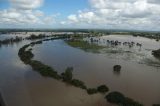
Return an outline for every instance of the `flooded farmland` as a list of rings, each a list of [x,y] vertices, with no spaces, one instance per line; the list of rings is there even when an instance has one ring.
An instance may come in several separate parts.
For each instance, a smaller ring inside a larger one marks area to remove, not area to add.
[[[86,37],[82,40],[90,44],[94,44],[99,45],[104,47],[95,52],[90,49],[84,49],[80,47],[75,47],[71,45],[67,44],[66,40],[61,40],[45,41],[43,44],[34,46],[33,49],[34,59],[42,62],[54,68],[58,73],[62,73],[67,67],[74,67],[73,77],[81,80],[86,83],[89,87],[95,87],[101,84],[105,84],[109,87],[110,91],[117,91],[121,92],[127,96],[132,98],[147,106],[155,103],[159,103],[160,99],[160,87],[159,83],[160,79],[160,61],[151,55],[152,50],[157,50],[160,46],[160,42],[151,39],[140,37],[134,37],[130,35],[110,35],[106,36],[98,37],[93,37],[93,42],[90,41],[90,38]],[[1,66],[0,73],[0,82],[1,91],[5,99],[9,105],[16,106],[45,106],[54,106],[52,105],[62,106],[66,105],[71,106],[112,106],[104,99],[104,95],[98,94],[93,95],[89,95],[84,91],[78,88],[68,85],[56,80],[50,78],[46,78],[42,76],[37,72],[33,71],[31,67],[21,62],[18,56],[18,52],[19,48],[31,41],[23,41],[14,45],[2,46],[0,48],[0,52],[4,56],[0,55],[0,62]],[[122,70],[118,73],[113,71],[113,66],[117,64],[122,65]],[[116,40],[122,43],[117,46],[110,45],[107,41]],[[133,47],[123,44],[125,42],[135,42],[135,45]],[[141,46],[137,46],[136,43],[143,45]]]

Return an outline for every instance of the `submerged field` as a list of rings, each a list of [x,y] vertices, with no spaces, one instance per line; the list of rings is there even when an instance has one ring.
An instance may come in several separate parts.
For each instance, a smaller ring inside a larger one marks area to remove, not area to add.
[[[87,86],[94,88],[102,84],[108,85],[110,91],[118,91],[122,93],[126,96],[138,101],[146,106],[150,106],[152,104],[158,104],[160,96],[160,87],[159,83],[160,79],[160,61],[153,56],[152,57],[151,51],[159,48],[160,42],[146,38],[140,37],[135,37],[128,35],[109,35],[111,36],[93,37],[93,41],[92,43],[88,37],[83,39],[77,40],[71,42],[62,40],[47,41],[39,45],[35,45],[32,49],[34,55],[34,59],[42,62],[54,68],[58,73],[62,73],[67,67],[73,67],[73,77],[81,80],[86,83]],[[24,41],[19,44],[11,46],[3,46],[0,48],[0,52],[5,56],[1,57],[0,63],[6,63],[6,65],[1,66],[2,71],[0,71],[1,75],[1,81],[0,85],[5,96],[9,104],[15,104],[16,106],[20,106],[21,103],[18,104],[18,99],[19,99],[28,106],[31,104],[34,106],[51,106],[55,105],[62,106],[66,105],[75,106],[97,106],[101,105],[104,106],[113,105],[106,102],[102,94],[89,95],[84,91],[80,89],[63,83],[50,78],[45,78],[41,76],[37,72],[33,71],[30,67],[23,64],[19,59],[17,55],[19,48],[28,43]],[[142,44],[142,46],[135,46],[131,47],[122,44],[117,46],[114,46],[107,43],[107,40],[117,40],[121,42],[134,42]],[[113,72],[113,66],[117,64],[122,65],[122,70],[119,72]],[[16,98],[13,97],[17,94]]]

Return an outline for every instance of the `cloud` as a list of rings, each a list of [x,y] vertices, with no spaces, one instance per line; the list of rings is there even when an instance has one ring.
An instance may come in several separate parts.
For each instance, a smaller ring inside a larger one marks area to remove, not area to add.
[[[40,23],[40,20],[37,16],[37,12],[33,11],[20,11],[16,9],[12,8],[13,9],[8,9],[1,11],[0,12],[1,15],[0,18],[1,19],[0,22],[6,24],[29,24]]]
[[[12,6],[15,8],[27,10],[34,9],[38,8],[43,5],[43,0],[9,0]]]
[[[68,18],[68,22],[66,19],[65,24],[74,24],[75,21],[74,20],[76,20],[76,24],[84,24],[90,26],[95,26],[98,28],[110,28],[129,29],[148,29],[148,30],[153,28],[157,29],[158,27],[157,23],[159,23],[160,22],[155,22],[160,20],[160,1],[158,0],[89,0],[90,6],[87,10],[81,10],[74,14],[71,15],[74,16],[74,19]],[[69,21],[71,21],[72,19],[72,22]]]
[[[74,22],[74,23],[78,22],[77,16],[75,15],[70,15],[69,14],[68,19],[70,22]]]
[[[11,5],[11,7],[7,9],[0,10],[0,26],[8,25],[9,26],[24,26],[22,27],[29,26],[35,26],[35,25],[37,26],[41,24],[42,25],[46,25],[44,26],[52,24],[56,23],[55,22],[55,18],[60,14],[50,15],[45,15],[45,13],[44,12],[39,10],[38,8],[42,6],[43,4],[43,0],[9,0],[9,2]]]
[[[44,21],[44,24],[48,24],[49,25],[55,23],[55,18],[54,20],[55,16],[47,16],[49,17],[45,17],[43,21]]]
[[[160,0],[147,0],[149,4],[150,3],[156,4],[159,3],[160,5]]]

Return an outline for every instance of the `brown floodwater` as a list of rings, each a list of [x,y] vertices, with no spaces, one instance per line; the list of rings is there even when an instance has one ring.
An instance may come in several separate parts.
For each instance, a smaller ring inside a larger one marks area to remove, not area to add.
[[[33,48],[33,52],[35,55],[34,59],[39,60],[44,63],[51,66],[60,73],[64,71],[68,67],[72,66],[74,69],[73,73],[75,78],[79,79],[85,82],[88,87],[97,87],[98,85],[105,84],[110,88],[110,91],[118,91],[122,93],[126,96],[138,101],[146,106],[150,106],[154,103],[160,103],[160,69],[159,67],[160,61],[155,58],[150,54],[152,50],[160,48],[160,42],[146,38],[129,36],[115,35],[109,36],[103,36],[98,44],[104,45],[108,48],[100,53],[87,52],[81,49],[75,48],[68,45],[62,40],[58,40],[45,42],[41,45],[37,45]],[[105,95],[97,94],[91,96],[87,94],[84,90],[71,86],[59,81],[49,78],[44,78],[38,73],[32,70],[30,66],[24,65],[20,60],[17,54],[20,47],[21,47],[25,44],[29,43],[29,41],[25,41],[12,45],[0,46],[0,89],[5,100],[8,106],[112,106],[113,104],[107,103],[105,99],[104,100]],[[142,48],[136,47],[131,48],[122,45],[118,47],[107,47],[105,40],[117,40],[122,41],[133,41],[138,42],[143,44]],[[113,65],[119,64],[123,67],[120,73],[113,73]],[[113,54],[114,53],[108,52],[114,50],[122,50],[122,52]],[[124,50],[132,52],[130,53],[125,53]],[[88,41],[88,38],[84,39]],[[98,37],[93,39],[99,39]]]
[[[128,36],[114,35],[109,36],[104,36],[99,39],[105,39],[115,39],[123,41],[132,41],[142,43],[142,46],[139,51],[139,47],[135,47],[131,48],[127,47],[124,47],[128,51],[135,51],[129,54],[124,52],[121,56],[121,53],[112,54],[107,52],[97,53],[87,52],[78,48],[74,48],[68,45],[62,40],[60,40],[45,42],[41,45],[35,46],[33,52],[35,55],[35,59],[43,62],[55,68],[59,73],[63,72],[66,68],[71,66],[74,67],[74,77],[79,79],[85,82],[88,87],[95,87],[101,84],[106,84],[110,89],[110,91],[117,91],[121,92],[127,96],[144,104],[148,106],[155,103],[159,103],[160,99],[160,84],[159,86],[160,78],[160,71],[159,64],[160,66],[160,61],[155,58],[151,55],[151,51],[160,47],[160,42],[156,42],[155,40],[151,40],[147,38]],[[120,73],[113,73],[113,65],[119,64],[123,67]],[[123,46],[117,47],[123,49]],[[104,44],[101,42],[102,46]]]
[[[26,65],[22,62],[20,60],[18,56],[18,50],[24,45],[30,43],[30,41],[25,41],[17,43],[16,43],[12,45],[2,45],[0,48],[0,91],[2,95],[3,99],[6,104],[6,106],[65,106],[113,106],[113,104],[108,104],[104,98],[104,95],[98,94],[90,96],[84,90],[71,86],[50,78],[45,78],[41,76],[40,75],[40,74],[32,70],[30,66]],[[10,34],[9,36],[4,35],[0,37],[3,39],[10,38]],[[18,36],[16,35],[12,35],[12,37]],[[24,36],[23,34],[22,37]]]

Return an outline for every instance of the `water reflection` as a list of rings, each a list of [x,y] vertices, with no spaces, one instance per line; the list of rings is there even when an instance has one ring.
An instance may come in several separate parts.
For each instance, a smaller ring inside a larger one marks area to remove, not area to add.
[[[18,55],[17,55],[19,48],[26,44],[30,42],[25,42],[14,45],[3,45],[0,49],[0,87],[2,94],[3,92],[3,97],[6,101],[7,102],[7,106],[32,106],[31,99],[29,96],[26,85],[24,75],[25,71],[31,70],[31,68],[23,64],[19,59]]]
[[[114,75],[119,76],[120,76],[121,71],[113,71]]]

